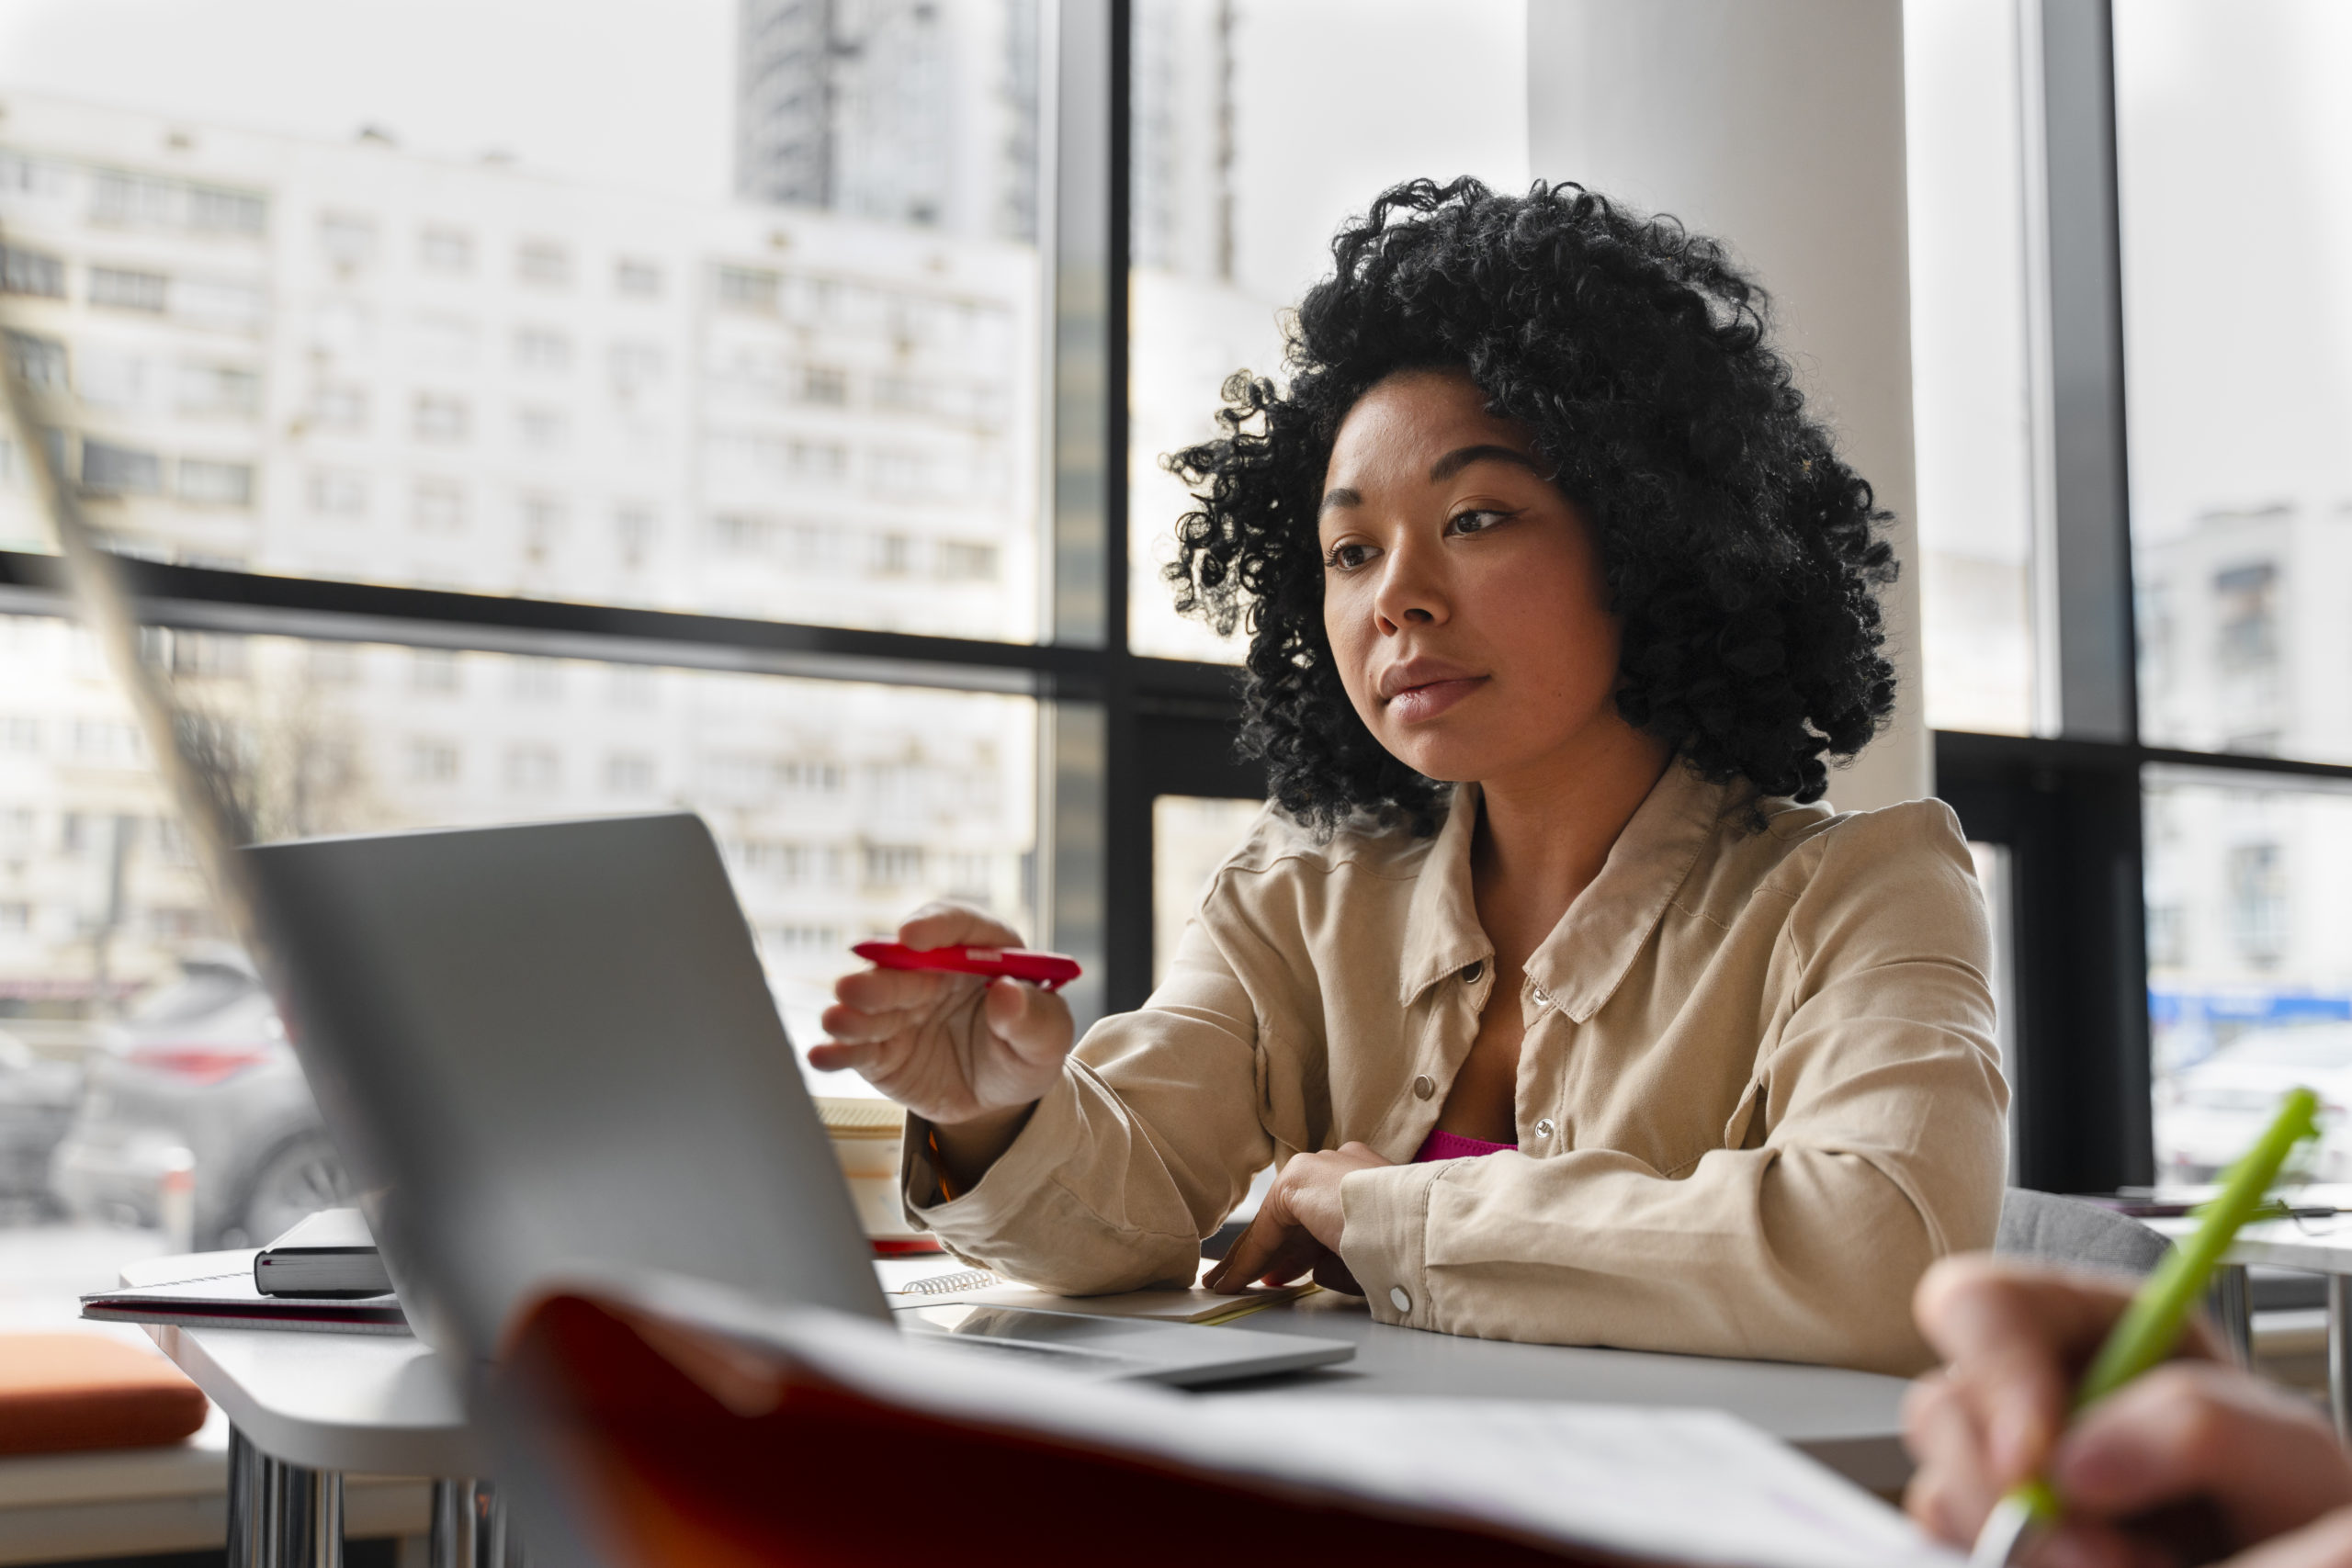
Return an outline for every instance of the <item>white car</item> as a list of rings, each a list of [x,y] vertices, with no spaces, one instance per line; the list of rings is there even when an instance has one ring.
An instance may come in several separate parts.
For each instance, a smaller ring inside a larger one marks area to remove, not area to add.
[[[2323,1137],[2305,1179],[2328,1181],[2352,1180],[2352,1125],[2346,1125],[2346,1108],[2352,1106],[2352,1023],[2331,1022],[2253,1030],[2160,1086],[2155,1105],[2155,1142],[2162,1180],[2182,1183],[2206,1182],[2245,1153],[2274,1117],[2282,1096],[2297,1086],[2310,1087],[2321,1097]]]

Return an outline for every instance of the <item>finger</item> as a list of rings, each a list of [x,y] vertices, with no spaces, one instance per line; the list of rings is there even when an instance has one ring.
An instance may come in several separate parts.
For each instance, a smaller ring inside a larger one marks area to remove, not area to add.
[[[837,1004],[824,1010],[820,1015],[820,1026],[831,1040],[842,1043],[876,1043],[889,1039],[907,1031],[918,1015],[905,1011],[872,1013]]]
[[[1204,1287],[1220,1293],[1241,1293],[1255,1278],[1259,1265],[1272,1256],[1288,1224],[1270,1203],[1262,1205],[1243,1234],[1230,1246],[1224,1258],[1203,1281]]]
[[[863,1042],[848,1043],[827,1042],[812,1044],[806,1053],[810,1065],[820,1071],[855,1070],[867,1065],[879,1054],[874,1044]]]
[[[1037,987],[1004,976],[989,983],[983,1007],[988,1029],[1026,1063],[1057,1060],[1069,1051],[1075,1026],[1067,1002],[1059,996]]]
[[[958,983],[971,984],[970,978],[942,972],[874,968],[840,976],[834,984],[834,995],[841,1004],[870,1014],[926,1010],[935,1005],[942,996]]]
[[[2130,1282],[2098,1276],[2022,1269],[1982,1257],[1941,1261],[1928,1272],[1915,1296],[1915,1314],[1925,1336],[1951,1364],[1950,1374],[1962,1395],[1973,1404],[1982,1431],[1989,1480],[2002,1489],[2041,1470],[2064,1423],[2077,1369],[2098,1346],[2129,1301]]]
[[[922,907],[899,927],[898,941],[903,945],[919,950],[958,945],[1016,947],[1023,945],[1020,933],[977,908],[947,902],[934,902]]]
[[[1932,1374],[1915,1383],[1904,1398],[1903,1419],[1905,1444],[1919,1464],[1905,1496],[1905,1508],[1931,1533],[1957,1544],[1973,1540],[1998,1494],[1985,1475],[1983,1437],[1969,1401],[1943,1375]]]
[[[1365,1292],[1342,1258],[1336,1254],[1328,1254],[1313,1266],[1313,1278],[1317,1283],[1326,1289],[1351,1295],[1363,1296]]]
[[[2324,1416],[2302,1402],[2233,1370],[2202,1363],[2180,1363],[2159,1368],[2090,1408],[2061,1444],[2051,1467],[2051,1478],[2071,1507],[2097,1516],[2127,1517],[2186,1498],[2211,1498],[2245,1540],[2256,1540],[2300,1527],[2334,1508],[2352,1503],[2352,1468]]]
[[[2342,1568],[2352,1563],[2352,1508],[2332,1512],[2310,1526],[2276,1538],[2253,1550],[2230,1559],[2224,1568]]]

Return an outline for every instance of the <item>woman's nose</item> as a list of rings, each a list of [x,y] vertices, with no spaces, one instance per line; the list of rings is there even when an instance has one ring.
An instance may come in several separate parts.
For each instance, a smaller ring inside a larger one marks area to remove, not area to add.
[[[1391,636],[1408,626],[1428,626],[1443,622],[1449,613],[1442,589],[1421,550],[1408,547],[1393,550],[1386,558],[1373,606],[1379,631]]]

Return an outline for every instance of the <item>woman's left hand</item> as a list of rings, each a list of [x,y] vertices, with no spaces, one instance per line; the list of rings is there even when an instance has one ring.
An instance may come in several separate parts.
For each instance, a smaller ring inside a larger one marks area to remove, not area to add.
[[[1340,1257],[1344,1225],[1340,1190],[1343,1178],[1355,1171],[1394,1164],[1363,1143],[1351,1141],[1334,1151],[1298,1154],[1287,1162],[1264,1198],[1253,1222],[1203,1282],[1210,1291],[1238,1295],[1257,1282],[1284,1284],[1311,1269],[1318,1284],[1356,1295],[1363,1292]]]

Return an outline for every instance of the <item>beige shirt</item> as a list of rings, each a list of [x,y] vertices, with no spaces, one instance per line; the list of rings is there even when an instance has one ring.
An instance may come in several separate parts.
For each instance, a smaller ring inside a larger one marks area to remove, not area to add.
[[[1818,1362],[1907,1374],[1931,1363],[1908,1314],[1913,1285],[1933,1258],[1992,1244],[2003,1190],[2005,1088],[1996,1063],[1987,917],[1956,818],[1936,800],[1851,815],[1711,784],[1674,764],[1635,813],[1596,878],[1525,964],[1514,1152],[1352,1172],[1343,1179],[1343,1257],[1380,1320],[1467,1336]],[[944,1202],[919,1135],[908,1137],[907,1212],[963,1258],[1062,1293],[1087,1294],[1191,1280],[1202,1238],[1219,1225],[1267,1163],[1357,1140],[1407,1163],[1431,1130],[1493,988],[1493,946],[1476,920],[1469,868],[1476,786],[1460,786],[1439,834],[1342,831],[1323,843],[1271,807],[1214,879],[1161,986],[1141,1010],[1098,1022],[1011,1147],[971,1190]]]

